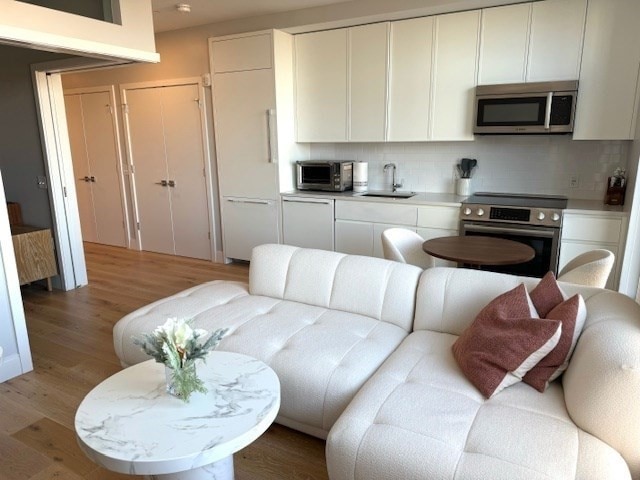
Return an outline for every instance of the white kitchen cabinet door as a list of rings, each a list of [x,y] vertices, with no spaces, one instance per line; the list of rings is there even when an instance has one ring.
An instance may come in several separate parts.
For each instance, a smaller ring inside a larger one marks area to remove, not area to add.
[[[525,82],[531,11],[531,3],[521,4],[482,9],[479,68],[478,73],[478,84],[482,85],[493,84]]]
[[[388,81],[389,85],[388,110],[388,128],[387,141],[428,141],[431,94],[431,82],[434,16],[414,19],[392,22],[390,28],[390,57]]]
[[[579,77],[584,31],[587,0],[547,0],[532,3],[531,30],[526,82],[569,80],[574,80]]]
[[[313,248],[334,251],[334,199],[320,199],[304,197],[283,197],[282,202],[283,224],[283,243],[304,248]]]
[[[386,117],[387,99],[388,45],[389,23],[387,22],[349,28],[349,140],[365,142],[384,141],[386,134]]]
[[[126,102],[126,129],[130,159],[135,169],[134,180],[139,228],[140,244],[142,250],[211,260],[210,220],[205,173],[205,161],[206,141],[203,135],[202,117],[199,105],[199,88],[196,83],[170,86],[125,89],[123,95]]]
[[[65,102],[70,129],[69,130],[77,189],[82,233],[85,241],[123,247],[127,246],[127,238],[125,223],[123,188],[120,171],[120,155],[114,119],[114,108],[111,92],[107,90],[93,92],[65,95]]]
[[[239,38],[215,40],[211,44],[211,53],[213,61],[213,74],[240,71],[262,69],[269,69],[273,67],[272,56],[272,39],[269,33],[255,35],[247,35]]]
[[[205,154],[199,102],[199,88],[196,84],[162,87],[162,100],[165,148],[168,167],[168,175],[171,204],[171,213],[176,255],[185,256],[209,260],[212,259],[205,168]]]
[[[276,128],[274,75],[272,69],[218,74],[214,75],[214,115],[217,163],[220,180],[219,185],[221,195],[275,200],[278,196],[277,167],[273,152],[274,143],[271,133]]]
[[[382,233],[386,230],[392,228],[401,228],[416,232],[415,226],[400,226],[396,224],[381,224],[377,223],[373,225],[373,252],[372,256],[380,258],[384,258],[384,254],[382,244]]]
[[[295,39],[296,111],[297,137],[298,142],[338,142],[347,140],[347,35],[348,29],[340,29],[296,35]]]
[[[374,246],[374,224],[366,222],[356,222],[336,219],[335,224],[335,250],[342,253],[349,254],[369,256],[373,256]]]
[[[268,199],[258,199],[225,197],[222,202],[223,244],[225,257],[242,260],[250,260],[253,248],[259,245],[271,243],[279,243],[278,207],[276,201]]]
[[[480,10],[436,16],[435,21],[434,77],[432,96],[431,139],[444,141],[465,140],[473,140],[473,115],[477,69],[477,59],[480,18]]]
[[[640,2],[636,0],[590,0],[588,7],[580,78],[579,95],[576,110],[575,126],[573,140],[625,140],[634,138],[639,97],[638,84],[640,61],[640,29],[637,24],[640,17]]]

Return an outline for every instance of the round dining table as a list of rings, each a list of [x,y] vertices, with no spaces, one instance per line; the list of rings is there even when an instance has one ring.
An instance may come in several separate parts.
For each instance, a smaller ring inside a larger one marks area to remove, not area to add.
[[[486,236],[468,235],[470,236],[459,236],[439,237],[427,240],[423,243],[422,248],[425,252],[435,257],[463,264],[476,266],[495,265],[508,265],[524,263],[533,259],[535,255],[534,249],[528,245],[511,240],[496,237]]]

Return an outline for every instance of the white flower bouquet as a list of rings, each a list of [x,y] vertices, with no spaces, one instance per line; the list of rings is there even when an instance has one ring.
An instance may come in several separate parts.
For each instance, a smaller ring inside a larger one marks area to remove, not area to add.
[[[164,364],[167,370],[167,391],[188,402],[191,394],[196,391],[206,393],[207,389],[202,381],[196,374],[196,360],[201,359],[206,362],[206,355],[215,348],[229,329],[217,329],[205,342],[201,341],[207,336],[208,332],[202,329],[192,329],[190,320],[173,318],[168,318],[164,325],[158,327],[150,334],[142,334],[142,339],[134,338],[134,344],[139,345],[143,351],[152,357],[159,363]]]

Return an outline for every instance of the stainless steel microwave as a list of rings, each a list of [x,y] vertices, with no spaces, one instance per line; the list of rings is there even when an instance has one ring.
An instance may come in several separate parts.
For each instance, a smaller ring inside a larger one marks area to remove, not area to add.
[[[489,85],[476,86],[474,134],[563,134],[573,132],[574,119],[578,87],[578,81],[559,81],[555,82],[547,82]]]
[[[353,186],[353,161],[297,161],[297,188],[301,190],[336,191],[340,191],[352,190]]]

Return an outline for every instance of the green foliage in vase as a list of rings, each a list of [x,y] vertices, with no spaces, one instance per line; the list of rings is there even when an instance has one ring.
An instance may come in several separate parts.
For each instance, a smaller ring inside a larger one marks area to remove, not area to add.
[[[191,327],[192,320],[185,320],[174,318],[168,318],[164,325],[158,327],[151,333],[142,333],[142,339],[134,338],[134,344],[140,346],[143,351],[155,359],[157,363],[162,363],[172,371],[171,375],[177,395],[185,401],[189,401],[190,394],[196,391],[206,393],[207,389],[201,379],[197,378],[195,361],[201,359],[206,363],[206,355],[215,348],[229,329],[219,329],[212,333],[204,343],[202,339],[207,336],[208,332],[202,329],[195,329]]]

